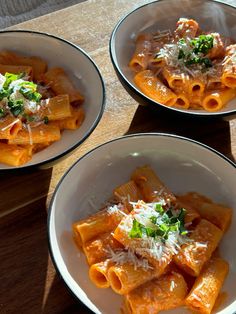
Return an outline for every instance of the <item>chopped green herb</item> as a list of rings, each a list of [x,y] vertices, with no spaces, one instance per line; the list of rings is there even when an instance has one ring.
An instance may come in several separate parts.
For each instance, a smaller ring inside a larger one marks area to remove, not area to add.
[[[207,54],[209,50],[213,47],[213,40],[214,40],[213,36],[208,34],[209,35],[201,35],[198,37],[190,41],[192,47],[194,47],[193,51],[194,53],[198,53]]]
[[[210,59],[206,57],[204,57],[209,51],[213,46],[213,43],[214,39],[212,35],[200,35],[200,36],[191,40],[190,44],[192,48],[193,49],[189,52],[187,53],[182,49],[182,45],[186,42],[184,40],[180,39],[178,43],[179,48],[178,59],[182,59],[184,63],[185,66],[189,66],[193,65],[198,64],[204,65],[207,68],[211,67],[212,63]]]
[[[164,213],[164,209],[163,209],[162,205],[157,203],[155,206],[155,210],[160,213]]]
[[[142,238],[143,232],[142,233],[143,225],[139,223],[135,218],[133,221],[133,225],[131,230],[129,234],[130,237],[133,238]]]
[[[9,108],[11,112],[14,116],[17,116],[22,113],[24,108],[23,104],[23,100],[20,99],[16,100],[9,99],[8,104]]]
[[[2,108],[0,108],[0,118],[4,117],[5,115],[6,114],[4,109]]]
[[[183,49],[181,49],[179,50],[178,59],[183,59],[185,57],[185,53],[184,53]]]
[[[186,43],[185,39],[183,38],[182,37],[179,41],[180,42],[178,43],[182,45]]]
[[[49,119],[46,115],[43,119],[44,123],[47,124],[49,123]]]
[[[6,72],[4,76],[5,76],[5,81],[3,85],[3,88],[6,89],[7,89],[12,82],[21,78],[22,76],[22,74],[15,74]]]
[[[39,102],[42,96],[41,94],[36,91],[37,89],[37,85],[31,82],[27,81],[26,81],[19,84],[20,87],[19,92],[26,98],[32,101]]]
[[[0,101],[4,98],[8,96],[9,94],[9,90],[7,90],[3,88],[0,90]]]
[[[148,237],[154,237],[152,238],[160,237],[163,241],[167,240],[171,232],[176,232],[182,235],[186,235],[187,231],[184,227],[184,219],[186,210],[182,208],[177,215],[172,213],[172,209],[167,210],[169,211],[164,212],[164,210],[160,204],[156,204],[156,208],[155,208],[160,215],[158,220],[158,216],[151,216],[149,219],[153,226],[146,226],[134,219],[132,227],[128,235],[132,238],[141,238],[145,235]]]

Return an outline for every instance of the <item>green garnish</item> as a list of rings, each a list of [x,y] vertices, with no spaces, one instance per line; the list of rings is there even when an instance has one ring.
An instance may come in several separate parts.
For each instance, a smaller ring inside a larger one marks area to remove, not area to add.
[[[41,94],[37,92],[37,85],[32,82],[26,81],[19,84],[20,87],[19,92],[26,98],[32,101],[39,102],[42,96]]]
[[[23,104],[23,100],[21,99],[14,100],[10,99],[8,101],[8,106],[12,114],[16,117],[23,112],[24,108]]]
[[[155,210],[159,213],[161,214],[164,213],[164,210],[161,204],[157,203],[155,206]]]
[[[3,87],[0,91],[0,101],[4,99],[3,98],[7,97],[9,94],[9,90],[3,89]]]
[[[183,49],[179,49],[178,59],[183,59],[185,57],[185,53],[184,53]]]
[[[178,43],[179,48],[178,59],[182,59],[185,66],[190,66],[196,64],[204,65],[207,68],[212,67],[212,63],[210,59],[208,57],[204,57],[209,51],[213,46],[214,37],[211,35],[199,35],[201,36],[195,38],[190,41],[190,45],[192,49],[192,50],[185,52],[182,46],[186,44],[186,43],[184,39],[180,39]]]
[[[46,115],[43,119],[44,123],[47,124],[49,123],[49,119]]]
[[[4,117],[5,115],[6,114],[4,109],[2,108],[0,108],[0,118]]]
[[[33,116],[24,114],[24,107],[26,99],[36,103],[39,102],[42,96],[41,94],[37,92],[37,84],[33,83],[34,82],[18,80],[24,76],[24,73],[16,74],[6,72],[4,76],[5,80],[1,89],[0,90],[0,102],[5,98],[5,104],[6,108],[4,108],[4,114],[2,110],[0,112],[0,117],[6,114],[5,109],[10,110],[11,113],[16,117],[21,114],[22,114],[25,119],[30,122],[34,120]],[[48,121],[44,119],[44,121],[47,125]],[[11,83],[15,81],[17,82],[11,85]],[[21,93],[24,97],[18,94]]]
[[[141,238],[145,236],[155,238],[160,237],[163,242],[168,239],[170,233],[176,232],[181,235],[186,235],[187,231],[184,226],[184,219],[186,210],[182,208],[177,215],[173,213],[172,209],[167,210],[169,211],[164,211],[163,207],[159,204],[156,204],[155,210],[157,211],[159,215],[149,217],[150,223],[146,226],[139,222],[135,219],[133,219],[133,224],[131,229],[129,233],[129,237],[134,238]]]
[[[10,73],[6,72],[4,76],[5,76],[5,81],[3,85],[3,89],[8,89],[9,85],[14,81],[19,79],[22,78],[24,74],[23,73],[17,74]]]
[[[143,234],[144,230],[145,232],[145,227],[135,219],[133,221],[133,225],[131,231],[129,232],[129,236],[132,238],[142,238]]]
[[[194,39],[192,39],[190,43],[193,48],[194,46],[193,52],[197,54],[199,53],[206,54],[207,54],[210,49],[213,48],[213,40],[214,40],[213,36],[208,34],[209,35],[201,35],[198,37]]]

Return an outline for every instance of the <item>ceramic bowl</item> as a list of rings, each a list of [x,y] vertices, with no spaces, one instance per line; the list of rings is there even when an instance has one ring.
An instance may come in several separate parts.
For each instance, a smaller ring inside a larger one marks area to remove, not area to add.
[[[223,109],[217,112],[207,112],[204,110],[180,109],[163,105],[156,102],[140,91],[133,81],[134,74],[131,70],[128,65],[135,49],[135,39],[139,33],[147,33],[170,29],[172,32],[176,27],[176,23],[180,17],[192,18],[196,20],[204,31],[213,31],[236,40],[236,9],[232,6],[218,2],[206,0],[161,0],[146,4],[135,9],[122,18],[115,27],[112,33],[110,41],[110,56],[115,70],[119,79],[129,94],[141,104],[146,105],[150,105],[158,110],[166,112],[175,115],[187,115],[196,118],[200,117],[209,118],[223,117],[232,118],[236,116],[236,98],[228,103]],[[229,2],[233,4],[233,1],[227,1]]]
[[[23,55],[38,56],[47,61],[49,67],[58,66],[63,68],[78,89],[83,93],[85,100],[83,107],[85,111],[85,119],[82,125],[79,129],[71,131],[65,130],[60,141],[54,143],[47,148],[35,154],[29,162],[18,168],[0,164],[0,170],[21,169],[26,169],[33,166],[42,167],[49,167],[60,160],[64,158],[85,141],[96,127],[102,116],[105,103],[105,90],[104,83],[98,68],[94,62],[85,51],[70,42],[58,37],[44,33],[20,30],[18,31],[0,31],[0,42],[1,40],[0,50],[9,50]]]
[[[129,180],[131,172],[138,166],[147,164],[151,166],[166,185],[175,193],[184,193],[188,191],[194,191],[204,194],[217,202],[225,204],[236,209],[235,189],[236,183],[236,165],[219,153],[204,145],[189,139],[171,135],[154,133],[152,134],[139,134],[127,136],[113,140],[100,146],[89,152],[75,163],[65,174],[57,186],[50,205],[48,220],[48,230],[50,253],[55,266],[66,284],[73,294],[95,313],[104,314],[118,314],[122,299],[110,289],[100,289],[94,286],[89,279],[88,272],[88,266],[84,256],[75,245],[72,236],[72,223],[88,216],[100,208],[112,194],[113,188]],[[230,271],[222,290],[227,292],[227,301],[214,313],[223,314],[232,314],[236,307],[236,293],[235,289],[236,275],[236,253],[234,239],[236,235],[236,216],[234,211],[233,221],[230,228],[225,235],[220,245],[221,255],[230,263]],[[166,314],[180,314],[180,309],[172,311],[167,311]],[[185,309],[181,309],[181,314],[191,314]]]

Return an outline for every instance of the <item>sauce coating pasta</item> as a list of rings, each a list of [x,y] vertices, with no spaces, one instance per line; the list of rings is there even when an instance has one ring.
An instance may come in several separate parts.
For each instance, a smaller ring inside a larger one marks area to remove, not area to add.
[[[124,299],[123,306],[121,310],[123,314],[153,314],[183,306],[203,314],[210,314],[219,294],[228,272],[228,263],[216,255],[215,251],[225,231],[225,224],[221,225],[223,230],[219,229],[214,212],[210,209],[206,215],[201,208],[206,204],[217,209],[222,219],[228,225],[231,219],[232,212],[229,208],[215,203],[206,197],[195,192],[188,193],[184,195],[174,195],[149,166],[143,166],[135,169],[130,177],[131,180],[113,189],[114,204],[106,207],[89,217],[74,223],[72,227],[75,243],[78,244],[78,230],[80,230],[80,247],[85,255],[89,266],[89,277],[96,286],[103,289],[110,287],[114,292],[122,295]],[[197,211],[200,206],[201,210]]]
[[[159,31],[153,34],[139,34],[136,39],[135,45],[136,49],[129,63],[129,67],[134,71],[134,82],[139,89],[146,95],[155,101],[161,104],[182,109],[201,109],[210,112],[215,112],[220,110],[226,106],[228,102],[236,97],[236,44],[234,44],[228,39],[215,32],[204,32],[195,20],[184,18],[180,18],[177,22],[176,29],[172,32],[168,30]]]
[[[12,166],[20,166],[26,163],[32,158],[33,154],[47,147],[54,142],[61,139],[61,132],[65,129],[73,130],[79,128],[84,120],[85,114],[82,105],[84,98],[78,90],[74,86],[70,79],[63,69],[58,67],[49,69],[46,62],[39,57],[27,57],[8,51],[2,51],[0,54],[0,162]]]

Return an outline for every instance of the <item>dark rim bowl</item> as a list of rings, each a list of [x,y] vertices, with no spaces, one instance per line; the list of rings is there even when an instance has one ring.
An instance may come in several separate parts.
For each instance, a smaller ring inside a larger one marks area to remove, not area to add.
[[[105,107],[105,85],[103,79],[97,66],[90,56],[82,49],[76,45],[62,38],[50,34],[25,30],[15,30],[11,31],[0,31],[1,46],[1,50],[10,50],[23,54],[21,55],[37,56],[41,57],[48,62],[48,67],[57,66],[62,67],[70,77],[76,87],[82,92],[85,97],[85,101],[83,105],[85,112],[85,119],[81,127],[76,130],[67,130],[63,131],[61,140],[52,144],[47,148],[35,154],[29,162],[19,167],[14,167],[0,164],[0,171],[11,171],[32,169],[32,167],[41,168],[48,168],[52,166],[69,155],[85,141],[95,129],[101,118]]]
[[[205,195],[217,202],[236,208],[235,192],[236,180],[236,165],[220,153],[205,145],[190,139],[174,135],[155,133],[145,133],[126,136],[112,140],[93,149],[74,163],[61,179],[56,188],[49,206],[48,219],[48,238],[50,254],[56,268],[66,285],[76,298],[81,301],[90,309],[96,313],[108,314],[117,313],[123,299],[108,289],[99,289],[92,284],[88,275],[88,266],[85,258],[73,241],[71,224],[86,217],[98,210],[112,194],[113,188],[129,180],[131,172],[138,166],[148,164],[154,169],[162,181],[175,193],[184,193],[190,191],[195,191]],[[236,293],[234,287],[236,279],[236,253],[232,239],[236,236],[236,215],[233,215],[232,223],[220,245],[221,254],[230,264],[230,271],[223,288],[227,293],[227,301],[217,310],[223,314],[232,313],[236,306]],[[181,309],[181,313],[186,314],[190,312]],[[180,313],[178,309],[174,313]]]
[[[140,91],[133,81],[133,74],[128,65],[135,48],[135,39],[137,35],[142,32],[169,29],[174,30],[176,22],[180,17],[187,17],[196,19],[203,30],[211,30],[232,38],[236,39],[236,8],[230,5],[210,0],[159,0],[141,6],[131,11],[121,19],[115,27],[111,35],[109,46],[111,60],[119,80],[130,95],[142,105],[148,105],[160,111],[175,115],[183,115],[196,118],[220,118],[231,119],[236,117],[236,98],[229,103],[225,108],[217,112],[207,112],[203,110],[182,109],[166,106],[153,100]]]

